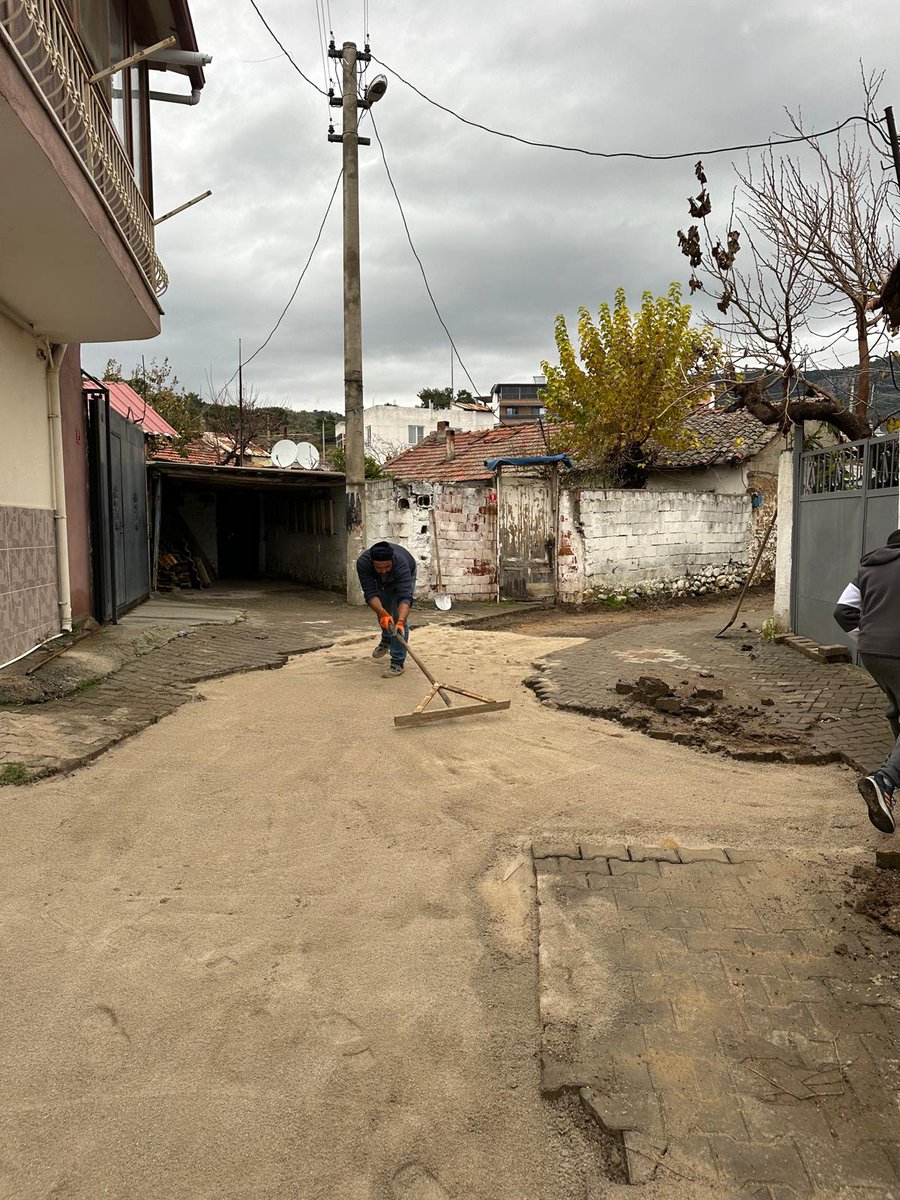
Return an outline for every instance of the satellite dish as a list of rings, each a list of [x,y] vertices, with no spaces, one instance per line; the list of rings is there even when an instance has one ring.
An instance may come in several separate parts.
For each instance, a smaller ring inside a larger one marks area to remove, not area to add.
[[[281,468],[289,468],[296,460],[298,446],[292,440],[286,439],[278,441],[273,447],[271,453],[271,461],[273,466]]]
[[[320,459],[319,452],[313,444],[308,442],[300,442],[296,448],[295,461],[302,468],[308,470],[314,470],[318,466]]]

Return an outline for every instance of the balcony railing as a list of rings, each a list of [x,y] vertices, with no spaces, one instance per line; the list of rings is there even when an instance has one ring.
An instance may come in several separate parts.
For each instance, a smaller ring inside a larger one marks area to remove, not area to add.
[[[134,171],[97,86],[90,83],[91,67],[73,32],[63,5],[56,0],[0,0],[0,34],[43,97],[59,126],[97,188],[137,260],[153,291],[160,296],[167,288],[168,278],[155,252],[152,216],[137,184]]]

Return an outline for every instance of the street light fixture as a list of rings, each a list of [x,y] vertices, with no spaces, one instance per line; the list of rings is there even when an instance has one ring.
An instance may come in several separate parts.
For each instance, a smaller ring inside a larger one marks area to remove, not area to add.
[[[383,97],[387,89],[388,81],[385,75],[381,74],[372,79],[365,90],[363,102],[364,106],[368,108]]]

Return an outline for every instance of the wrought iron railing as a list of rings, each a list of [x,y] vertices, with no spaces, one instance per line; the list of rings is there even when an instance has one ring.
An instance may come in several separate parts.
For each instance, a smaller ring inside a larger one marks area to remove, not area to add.
[[[160,296],[167,288],[168,278],[155,252],[153,219],[135,178],[133,167],[117,134],[103,98],[96,85],[89,83],[93,71],[74,33],[64,7],[58,0],[0,0],[0,34],[41,93],[62,131],[98,189],[154,292]]]
[[[883,491],[900,487],[900,443],[896,436],[843,444],[825,449],[804,453],[801,458],[800,477],[801,496],[818,496],[867,491]]]

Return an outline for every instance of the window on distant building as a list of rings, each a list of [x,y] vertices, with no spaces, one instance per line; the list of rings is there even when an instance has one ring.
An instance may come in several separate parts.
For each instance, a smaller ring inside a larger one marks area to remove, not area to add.
[[[414,446],[424,439],[425,433],[424,426],[416,425],[408,425],[408,445]]]
[[[367,425],[365,428],[365,440],[367,445],[371,446],[372,440],[372,427]]]
[[[505,416],[518,416],[518,407],[511,405],[507,405],[505,409]]]
[[[545,406],[541,405],[538,409],[538,415],[541,417],[545,417],[547,411]]]

